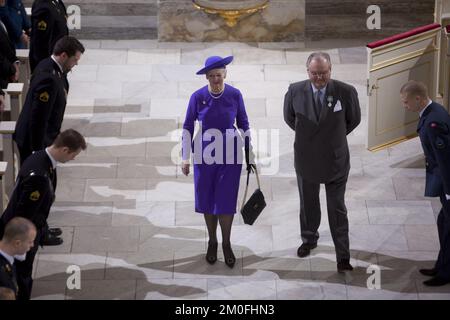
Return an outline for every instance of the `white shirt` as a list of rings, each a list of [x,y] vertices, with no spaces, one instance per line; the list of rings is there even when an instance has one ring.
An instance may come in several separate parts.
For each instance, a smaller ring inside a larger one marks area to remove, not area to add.
[[[327,85],[324,88],[320,89],[320,90],[322,94],[321,102],[323,106],[324,105],[324,101]],[[314,99],[316,98],[316,94],[319,89],[314,86],[312,82],[311,85],[313,91],[313,95]]]
[[[427,108],[428,106],[432,104],[432,100],[429,100],[427,105],[425,107],[419,114],[419,115],[421,118],[424,112]]]
[[[5,253],[4,251],[0,250],[0,255],[1,255],[6,258],[11,265],[15,264],[14,263],[14,257],[9,255],[10,254]]]
[[[57,162],[52,156],[48,150],[48,148],[45,149],[45,150],[51,161],[53,169],[56,169],[57,163]]]
[[[63,69],[62,67],[56,59],[57,58],[53,55],[51,55],[52,60],[55,61],[55,62],[58,66],[62,74],[63,72],[64,74]]]

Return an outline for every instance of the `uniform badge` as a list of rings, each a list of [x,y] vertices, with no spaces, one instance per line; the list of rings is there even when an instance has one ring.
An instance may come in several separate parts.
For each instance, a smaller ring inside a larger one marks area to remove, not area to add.
[[[37,26],[38,30],[43,31],[47,30],[47,23],[43,20],[42,20],[38,22]]]
[[[39,96],[39,100],[45,103],[47,103],[49,100],[49,96],[48,92],[44,91],[46,92],[41,93]]]
[[[31,193],[30,196],[30,200],[33,201],[38,201],[40,197],[40,195],[39,191],[35,191]]]
[[[5,267],[6,272],[11,273],[12,271],[12,270],[9,264],[6,264]]]

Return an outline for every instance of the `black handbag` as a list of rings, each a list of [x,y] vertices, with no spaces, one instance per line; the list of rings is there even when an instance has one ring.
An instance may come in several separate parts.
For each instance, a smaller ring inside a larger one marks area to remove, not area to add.
[[[247,174],[247,180],[246,187],[243,200],[243,203],[240,211],[243,217],[244,223],[247,224],[252,225],[266,206],[265,198],[261,190],[261,188],[258,173],[256,167],[254,169],[256,176],[258,187],[251,196],[246,203],[246,198],[249,184],[250,170]]]

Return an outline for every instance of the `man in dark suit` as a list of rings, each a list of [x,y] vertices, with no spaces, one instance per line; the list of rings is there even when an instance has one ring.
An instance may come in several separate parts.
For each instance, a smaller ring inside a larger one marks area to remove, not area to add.
[[[20,62],[16,56],[16,52],[14,44],[10,40],[6,27],[0,19],[0,88],[6,88],[9,82],[14,82],[18,80],[19,76],[19,66]],[[2,1],[4,6],[5,0],[0,0],[0,6],[2,6]]]
[[[316,246],[319,236],[318,230],[321,218],[321,213],[319,196],[320,184],[325,184],[327,201],[327,208],[331,234],[335,245],[338,271],[343,272],[353,269],[350,263],[350,257],[347,212],[344,199],[346,184],[350,168],[350,159],[347,139],[347,135],[359,125],[361,119],[360,108],[357,93],[354,87],[336,80],[331,80],[331,62],[328,53],[316,52],[309,56],[307,63],[307,68],[309,80],[291,84],[285,96],[284,107],[284,120],[295,131],[294,158],[300,198],[300,220],[302,243],[297,252],[299,257],[307,257]]]
[[[52,54],[54,46],[59,39],[69,34],[67,23],[67,15],[66,8],[62,0],[34,0],[32,7],[31,23],[32,27],[31,30],[29,59],[31,72],[33,72],[39,62],[47,58]]]
[[[67,36],[60,39],[55,46],[53,55],[41,61],[32,76],[28,93],[22,110],[16,125],[15,132],[13,137],[19,149],[21,164],[34,151],[41,150],[52,144],[57,135],[59,134],[65,110],[69,85],[66,75],[78,62],[84,50],[83,45],[74,37]]]
[[[17,217],[10,220],[6,226],[3,237],[0,241],[0,287],[8,288],[13,290],[16,297],[18,293],[18,289],[16,271],[14,260],[24,260],[27,252],[33,247],[36,235],[36,228],[32,222],[27,219],[19,217]]]
[[[412,80],[404,84],[400,90],[401,100],[406,110],[419,113],[420,117],[417,129],[426,159],[426,177],[425,196],[430,197],[440,197],[442,207],[438,216],[437,223],[440,245],[440,249],[435,266],[431,269],[423,269],[419,270],[422,274],[433,277],[423,283],[428,286],[441,286],[450,283],[450,116],[443,106],[433,101],[429,98],[427,88],[423,83]]]
[[[0,234],[3,227],[13,218],[18,216],[27,218],[35,224],[37,231],[34,247],[27,253],[25,261],[17,263],[17,275],[19,290],[18,300],[26,300],[30,299],[33,281],[32,278],[33,262],[38,249],[38,245],[42,243],[42,237],[47,231],[47,219],[52,205],[55,199],[55,193],[57,180],[56,175],[56,167],[57,163],[65,163],[74,159],[81,151],[86,149],[86,144],[85,140],[81,134],[74,130],[70,129],[61,132],[52,145],[44,150],[38,151],[29,156],[21,167],[18,176],[15,187],[7,207],[0,220]]]

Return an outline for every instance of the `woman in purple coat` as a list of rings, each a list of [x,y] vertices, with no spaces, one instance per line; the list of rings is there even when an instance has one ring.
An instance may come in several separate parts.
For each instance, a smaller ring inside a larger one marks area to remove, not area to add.
[[[195,211],[203,214],[208,229],[209,239],[206,257],[207,262],[211,264],[216,263],[218,242],[216,232],[218,223],[220,223],[222,234],[222,247],[226,264],[232,269],[236,260],[231,248],[230,239],[232,224],[236,208],[242,164],[242,157],[243,137],[245,141],[245,152],[248,170],[252,169],[249,159],[250,148],[249,124],[242,96],[239,90],[223,82],[226,77],[226,66],[233,60],[232,56],[224,58],[213,56],[207,59],[204,68],[197,72],[197,74],[205,74],[210,85],[205,86],[193,93],[190,99],[183,128],[183,160],[182,171],[187,177],[190,168],[191,148],[193,156],[194,165]],[[192,140],[196,120],[199,124],[199,130],[196,137]],[[239,130],[235,128],[235,122]]]

